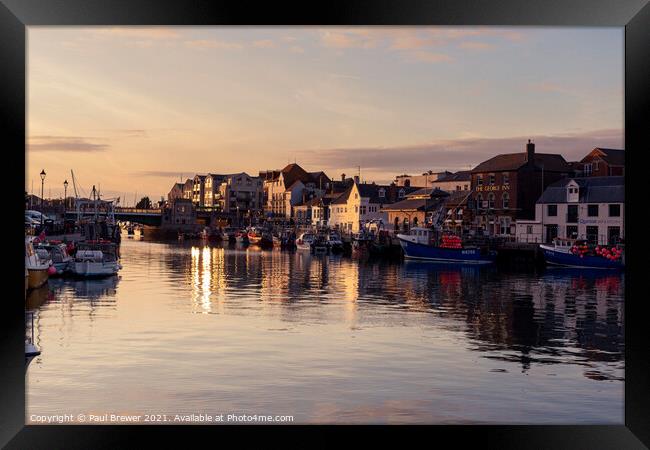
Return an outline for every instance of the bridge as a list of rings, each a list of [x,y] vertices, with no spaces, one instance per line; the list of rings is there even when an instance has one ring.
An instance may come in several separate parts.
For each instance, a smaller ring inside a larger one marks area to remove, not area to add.
[[[116,207],[114,210],[114,216],[116,221],[127,221],[144,225],[160,226],[162,222],[162,209],[146,209],[134,208]],[[68,210],[65,214],[66,219],[77,219],[77,211],[73,210]],[[98,216],[106,216],[106,211],[98,211]],[[94,213],[90,211],[86,211],[84,216],[89,217]]]

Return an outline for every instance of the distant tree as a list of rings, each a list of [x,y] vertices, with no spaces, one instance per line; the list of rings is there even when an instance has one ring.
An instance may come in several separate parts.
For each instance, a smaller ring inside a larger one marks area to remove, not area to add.
[[[152,203],[148,196],[144,196],[146,197],[142,197],[140,201],[136,204],[136,208],[141,209],[149,209],[152,207]]]

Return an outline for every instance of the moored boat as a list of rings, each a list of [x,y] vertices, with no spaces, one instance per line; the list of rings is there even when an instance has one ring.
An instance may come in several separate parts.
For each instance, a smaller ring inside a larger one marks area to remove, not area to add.
[[[625,267],[623,251],[619,247],[595,246],[590,246],[585,242],[581,240],[565,239],[556,238],[552,245],[542,244],[540,246],[545,262],[550,265],[576,268],[595,269],[617,269],[621,270]]]
[[[327,240],[327,236],[323,233],[318,233],[314,238],[311,245],[311,251],[316,254],[323,254],[328,253],[329,249],[329,245]]]
[[[74,258],[68,254],[67,245],[62,243],[52,241],[50,242],[39,243],[35,248],[37,255],[42,259],[51,259],[52,265],[56,271],[50,274],[50,276],[59,276],[63,275],[69,271],[71,262],[73,262]]]
[[[243,230],[238,230],[235,235],[235,239],[236,243],[240,244],[247,245],[250,243],[247,231]]]
[[[337,231],[330,230],[327,235],[327,242],[331,252],[334,253],[343,252],[343,243],[342,239],[340,235]]]
[[[227,227],[222,230],[222,237],[223,241],[233,243],[237,242],[236,241],[236,237],[237,229],[232,227]]]
[[[442,242],[436,243],[434,237],[434,230],[427,228],[415,227],[411,229],[409,234],[398,234],[397,237],[404,252],[405,258],[442,262],[470,264],[489,264],[495,262],[496,258],[496,252],[476,247],[464,246],[459,238],[448,235],[443,235]]]
[[[87,278],[98,277],[103,277],[115,275],[122,267],[118,261],[118,254],[117,247],[114,243],[104,242],[85,242],[78,245],[74,260],[71,264],[70,268],[71,272],[74,276]]]
[[[42,259],[39,257],[34,249],[34,236],[25,236],[25,266],[28,272],[27,285],[29,289],[34,289],[39,287],[46,283],[48,279],[52,262],[50,258]]]
[[[272,239],[271,235],[267,231],[257,228],[251,228],[248,233],[248,240],[251,245],[266,246],[272,246]]]
[[[315,239],[315,235],[310,232],[302,233],[296,241],[296,249],[301,250],[311,251],[311,245]]]

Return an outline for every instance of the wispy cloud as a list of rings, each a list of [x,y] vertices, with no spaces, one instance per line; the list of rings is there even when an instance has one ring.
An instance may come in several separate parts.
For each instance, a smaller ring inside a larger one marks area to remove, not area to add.
[[[298,152],[306,164],[311,164],[333,170],[355,167],[360,164],[368,171],[394,173],[404,170],[412,171],[416,173],[427,170],[464,170],[498,154],[520,152],[524,151],[527,139],[534,139],[537,153],[561,153],[568,161],[580,159],[595,147],[623,148],[623,131],[616,129],[586,131],[553,135],[521,136],[494,138],[471,137],[389,147],[340,148],[309,150]]]
[[[188,178],[192,178],[196,173],[206,173],[203,171],[193,171],[189,170],[185,171],[174,171],[154,170],[152,171],[141,171],[131,173],[137,176],[164,178],[175,178],[179,181],[183,176],[183,181]]]
[[[528,85],[529,90],[548,93],[554,92],[559,93],[566,93],[570,91],[570,90],[564,87],[558,83],[547,81],[541,81],[543,82],[533,83]]]
[[[121,37],[143,39],[163,40],[170,39],[177,39],[181,37],[179,29],[155,27],[112,27],[110,28],[94,28],[90,31],[98,35],[114,36]]]
[[[260,48],[274,48],[275,44],[273,40],[268,39],[264,39],[262,40],[257,40],[252,43],[253,47]]]
[[[448,62],[453,59],[448,55],[443,53],[437,53],[425,51],[418,50],[407,53],[407,59],[414,61],[424,62],[431,63]]]
[[[225,41],[214,39],[201,39],[197,40],[189,40],[184,42],[185,46],[189,48],[210,49],[239,49],[243,47],[243,44],[236,42]]]
[[[498,42],[518,42],[524,39],[523,34],[516,31],[503,29],[479,28],[420,27],[414,28],[403,27],[399,28],[347,28],[343,29],[331,28],[320,30],[320,43],[325,47],[337,49],[369,49],[380,48],[403,53],[408,60],[430,63],[448,62],[453,59],[442,50],[456,43],[458,48],[470,51],[485,50],[494,48]]]
[[[103,143],[91,142],[100,138],[69,136],[33,136],[28,140],[27,149],[30,152],[40,152],[44,151],[53,152],[97,152],[107,150],[110,145]]]
[[[492,44],[486,42],[474,41],[464,41],[466,42],[461,42],[459,45],[460,48],[470,50],[479,50],[477,51],[485,50],[489,50],[494,48],[495,46]]]

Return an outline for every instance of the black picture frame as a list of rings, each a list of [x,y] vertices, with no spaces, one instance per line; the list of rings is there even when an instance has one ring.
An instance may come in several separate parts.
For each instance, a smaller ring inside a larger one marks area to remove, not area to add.
[[[441,25],[625,26],[625,132],[627,197],[625,212],[627,252],[625,319],[625,426],[471,426],[371,427],[369,434],[381,440],[396,432],[416,433],[425,442],[440,443],[442,438],[457,445],[470,443],[497,448],[643,448],[650,445],[650,338],[646,328],[645,317],[643,242],[643,211],[632,198],[643,193],[640,182],[644,154],[650,150],[644,134],[650,113],[648,92],[650,85],[650,7],[647,0],[464,0],[374,1],[352,0],[302,4],[240,1],[82,0],[0,0],[0,120],[4,134],[2,147],[7,169],[9,195],[7,217],[19,217],[23,208],[24,165],[26,104],[26,26],[37,25]],[[2,340],[2,368],[0,372],[0,444],[14,449],[37,448],[98,448],[139,447],[154,438],[165,441],[177,432],[204,435],[191,437],[199,439],[221,437],[225,431],[244,431],[244,439],[254,434],[236,427],[214,426],[167,427],[143,426],[25,426],[25,381],[23,345],[23,305],[17,300],[22,296],[20,283],[7,281],[4,290]],[[20,280],[22,270],[17,263],[24,231],[17,220],[9,219],[5,225],[8,251],[6,280]],[[341,427],[299,427],[317,432],[320,444],[330,440],[334,445],[341,439],[334,435]],[[270,438],[281,431],[282,427],[254,427],[255,433]]]

